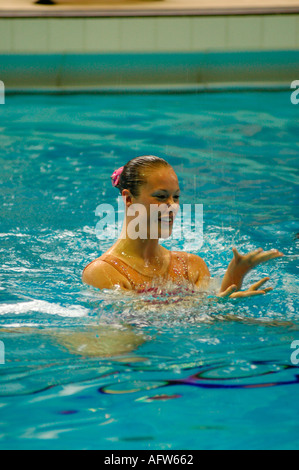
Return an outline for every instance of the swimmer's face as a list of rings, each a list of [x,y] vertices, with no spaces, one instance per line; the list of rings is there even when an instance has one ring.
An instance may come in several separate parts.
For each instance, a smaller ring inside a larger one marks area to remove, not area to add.
[[[179,209],[180,189],[178,179],[174,170],[170,167],[162,166],[144,175],[146,178],[146,183],[141,186],[139,196],[133,199],[133,203],[138,204],[142,204],[146,210],[147,226],[147,232],[148,238],[168,238],[172,233],[174,221]]]

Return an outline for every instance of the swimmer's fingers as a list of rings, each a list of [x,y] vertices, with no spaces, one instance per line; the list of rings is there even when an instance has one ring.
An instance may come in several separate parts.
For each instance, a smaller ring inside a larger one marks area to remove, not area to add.
[[[233,285],[231,286],[223,292],[220,293],[219,292],[218,297],[227,297],[231,295],[232,293],[236,291],[237,287],[236,285]]]
[[[272,287],[261,289],[262,286],[271,278],[267,277],[266,277],[261,280],[255,283],[249,288],[245,291],[241,291],[232,293],[229,297],[232,298],[240,298],[251,297],[259,295],[263,295],[267,293],[272,291],[273,289]]]
[[[260,248],[249,253],[245,255],[241,255],[237,250],[236,247],[232,247],[232,249],[234,256],[235,262],[239,263],[248,260],[246,261],[251,261],[257,257],[258,255],[264,251],[262,248]]]
[[[236,248],[234,247],[232,247],[233,255],[234,253],[234,258],[236,263],[240,262],[240,261],[242,257],[238,252]]]
[[[233,247],[234,261],[236,265],[244,266],[245,270],[250,269],[260,264],[276,258],[285,256],[278,250],[274,249],[267,251],[265,251],[261,248],[253,251],[245,255],[240,254],[235,247]]]
[[[273,289],[272,287],[261,289],[260,288],[271,278],[267,277],[266,277],[261,280],[252,285],[252,286],[245,291],[240,291],[236,292],[237,288],[236,284],[231,286],[223,292],[218,294],[218,297],[241,298],[250,297],[259,295],[263,295],[267,293],[272,291]]]
[[[249,265],[249,266],[253,267],[257,266],[262,263],[266,263],[266,262],[276,258],[280,258],[285,255],[278,250],[272,249],[274,250],[265,251],[261,248],[258,248],[258,249],[251,252],[246,255],[241,256],[238,252],[238,259],[239,263],[244,264],[244,263]],[[236,255],[234,251],[234,253],[236,259]]]
[[[252,285],[248,290],[249,291],[255,291],[260,289],[260,287],[268,281],[271,279],[268,277],[266,277]]]
[[[237,292],[231,295],[230,294],[230,298],[243,298],[256,296],[260,295],[264,295],[268,292],[272,291],[274,289],[270,288],[265,288],[267,289],[256,291],[243,291]]]
[[[284,256],[283,253],[279,252],[279,251],[274,249],[269,251],[264,252],[261,248],[259,252],[255,254],[254,259],[254,265],[257,265],[266,262],[270,260]]]
[[[264,293],[270,292],[273,291],[273,288],[270,287],[268,288],[263,289]]]

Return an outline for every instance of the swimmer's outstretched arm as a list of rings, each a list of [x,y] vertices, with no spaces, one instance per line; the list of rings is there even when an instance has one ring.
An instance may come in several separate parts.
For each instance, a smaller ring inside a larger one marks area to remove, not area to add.
[[[243,297],[247,297],[257,295],[262,295],[274,289],[268,288],[261,289],[262,285],[270,279],[269,277],[264,278],[245,291],[240,291],[245,277],[250,271],[258,265],[272,259],[284,256],[282,253],[277,250],[265,251],[261,248],[245,255],[241,255],[236,248],[233,248],[234,258],[230,263],[223,279],[220,291],[219,296],[224,297],[228,296],[232,298]]]

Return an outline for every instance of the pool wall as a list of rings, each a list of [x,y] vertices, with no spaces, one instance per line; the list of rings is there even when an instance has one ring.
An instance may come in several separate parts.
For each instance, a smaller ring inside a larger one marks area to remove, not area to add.
[[[265,14],[261,15],[232,15],[155,17],[102,17],[90,18],[44,17],[30,18],[0,17],[0,78],[5,84],[7,90],[14,89],[21,90],[41,88],[61,90],[77,88],[103,88],[176,86],[191,87],[221,84],[252,84],[265,83],[286,85],[299,78],[299,14]]]

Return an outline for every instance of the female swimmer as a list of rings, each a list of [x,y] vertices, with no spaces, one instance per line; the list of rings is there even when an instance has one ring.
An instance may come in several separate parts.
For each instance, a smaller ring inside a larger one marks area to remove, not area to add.
[[[127,290],[143,292],[153,289],[153,285],[163,286],[163,282],[171,281],[177,285],[186,283],[193,288],[207,288],[211,279],[209,270],[203,259],[197,255],[180,252],[172,252],[161,246],[158,240],[171,235],[175,217],[179,207],[180,189],[177,175],[172,167],[163,159],[153,156],[145,156],[134,159],[112,174],[112,185],[119,189],[124,201],[126,210],[126,217],[121,235],[117,242],[103,255],[88,265],[83,272],[83,282],[100,289],[111,289],[117,287]],[[233,247],[233,257],[224,276],[218,296],[235,298],[266,294],[273,288],[261,288],[270,278],[264,278],[245,291],[241,291],[242,284],[245,277],[254,267],[269,260],[283,256],[277,249],[265,252],[261,248],[243,256]],[[135,236],[137,227],[139,232],[143,232],[143,236]],[[138,211],[138,224],[136,224],[136,207]]]

